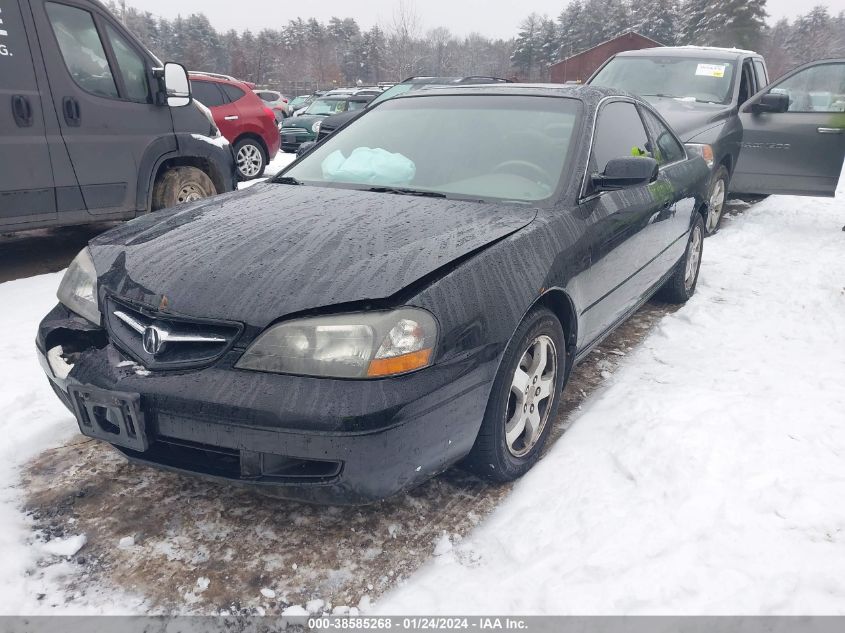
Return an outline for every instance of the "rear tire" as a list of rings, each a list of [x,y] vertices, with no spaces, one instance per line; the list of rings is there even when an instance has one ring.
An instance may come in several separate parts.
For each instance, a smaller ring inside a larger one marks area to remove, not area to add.
[[[217,194],[215,185],[206,173],[195,167],[183,166],[169,169],[157,179],[154,187],[151,207],[153,211],[213,196]]]
[[[512,481],[527,472],[538,460],[556,418],[566,370],[567,359],[564,333],[558,318],[547,308],[539,307],[531,310],[518,327],[507,347],[494,382],[481,427],[473,447],[463,465],[485,479],[500,482]]]
[[[720,165],[712,177],[708,193],[708,206],[707,213],[704,219],[704,224],[705,236],[709,237],[717,232],[723,216],[727,198],[727,194],[730,177],[725,166]]]
[[[695,214],[695,221],[690,233],[684,255],[676,265],[670,277],[656,294],[657,298],[661,299],[669,303],[682,304],[689,300],[694,293],[697,283],[703,249],[704,229],[704,222],[700,214]]]
[[[263,148],[259,142],[251,138],[245,138],[236,143],[234,149],[238,179],[242,181],[255,179],[261,177],[266,169],[267,159]]]

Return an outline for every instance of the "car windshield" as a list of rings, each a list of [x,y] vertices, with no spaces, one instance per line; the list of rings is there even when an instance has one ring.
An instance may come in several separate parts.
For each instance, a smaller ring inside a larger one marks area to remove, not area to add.
[[[393,99],[370,110],[340,132],[327,138],[276,179],[282,182],[440,196],[461,199],[490,199],[526,202],[543,200],[553,195],[560,183],[581,109],[581,102],[573,98],[497,95],[429,95],[420,97]]]
[[[308,101],[309,97],[305,96],[296,96],[290,103],[291,106],[299,106],[304,103]]]
[[[593,85],[620,89],[646,97],[650,96],[667,97],[698,102],[725,104],[730,103],[735,64],[729,61],[686,57],[655,57],[621,56],[610,60],[589,83]]]
[[[329,115],[341,112],[345,110],[346,99],[317,99],[306,108],[305,114],[312,115]]]

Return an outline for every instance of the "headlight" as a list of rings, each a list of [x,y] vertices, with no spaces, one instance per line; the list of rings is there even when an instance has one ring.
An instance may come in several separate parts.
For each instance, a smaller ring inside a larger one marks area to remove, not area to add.
[[[318,134],[321,126],[322,121],[318,120],[312,125],[311,130],[316,134]]]
[[[57,294],[59,301],[71,310],[99,326],[101,317],[98,307],[97,292],[97,275],[88,248],[84,248],[76,257],[69,266],[60,284]]]
[[[709,168],[712,168],[714,164],[714,156],[712,146],[708,144],[686,143],[685,146],[690,153],[703,157]]]
[[[358,313],[299,319],[281,323],[268,329],[253,342],[236,364],[237,368],[279,373],[338,378],[374,378],[402,374],[431,365],[437,334],[437,327],[434,317],[426,311],[414,308],[402,308],[394,311]]]

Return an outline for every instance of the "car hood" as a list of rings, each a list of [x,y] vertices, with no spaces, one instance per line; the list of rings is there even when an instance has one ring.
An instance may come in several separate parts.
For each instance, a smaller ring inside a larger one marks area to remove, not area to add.
[[[685,142],[733,115],[735,108],[729,105],[713,104],[683,101],[675,98],[645,97],[664,118],[678,135],[681,140]]]
[[[365,112],[367,109],[360,109],[336,114],[325,118],[320,126],[324,129],[329,129],[334,130],[344,125],[351,120],[356,118]]]
[[[296,117],[290,117],[284,120],[282,124],[282,128],[293,127],[306,127],[310,129],[310,126],[316,121],[325,119],[327,115],[314,115],[302,114]]]
[[[388,298],[418,280],[530,224],[537,210],[520,206],[368,192],[331,188],[263,183],[250,188],[137,219],[95,238],[89,245],[102,290],[174,314],[237,321],[260,328],[285,315],[336,304]]]

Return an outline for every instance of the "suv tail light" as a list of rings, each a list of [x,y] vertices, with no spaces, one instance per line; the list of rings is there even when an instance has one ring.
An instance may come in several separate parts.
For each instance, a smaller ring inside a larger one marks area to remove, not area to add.
[[[265,106],[263,109],[265,114],[272,120],[275,121],[275,117],[276,118],[274,113],[270,108]]]

